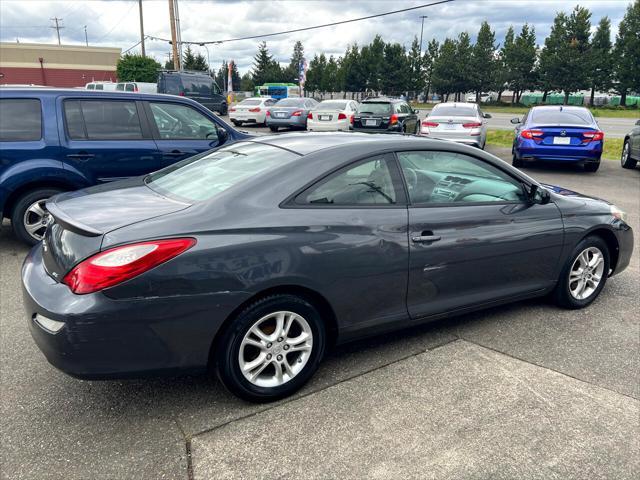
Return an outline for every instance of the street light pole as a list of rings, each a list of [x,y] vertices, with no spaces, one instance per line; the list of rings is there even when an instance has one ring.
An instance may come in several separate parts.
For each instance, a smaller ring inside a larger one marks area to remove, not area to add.
[[[146,56],[145,47],[145,38],[144,34],[143,17],[143,11],[142,0],[139,0],[139,18],[140,28],[141,48],[141,52],[143,57]]]
[[[199,46],[203,47],[206,49],[207,53],[207,64],[209,72],[210,73],[211,73],[211,69],[209,51],[207,45],[204,43],[200,43]]]
[[[429,17],[428,16],[424,15],[420,17],[422,19],[421,30],[420,41],[419,50],[420,56],[421,56],[423,40],[423,35],[424,19]]]

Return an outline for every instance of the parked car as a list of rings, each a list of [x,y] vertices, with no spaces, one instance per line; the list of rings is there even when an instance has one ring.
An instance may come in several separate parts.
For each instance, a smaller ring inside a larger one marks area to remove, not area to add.
[[[523,119],[515,118],[510,122],[517,125],[512,150],[514,166],[519,167],[530,161],[546,161],[579,163],[583,164],[585,171],[594,172],[598,170],[604,145],[604,135],[588,108],[573,106],[537,106],[530,109]]]
[[[266,114],[266,124],[272,132],[277,132],[279,128],[285,128],[306,129],[307,123],[308,112],[315,107],[319,102],[311,98],[299,97],[291,97],[279,100],[276,104],[268,108]]]
[[[198,153],[247,136],[229,126],[201,105],[187,98],[160,95],[64,89],[29,89],[22,88],[0,90],[0,212],[3,218],[10,218],[16,237],[32,245],[41,239],[46,226],[44,203],[49,197],[58,193],[125,178],[138,176],[157,170]],[[103,213],[97,205],[93,210],[97,218]]]
[[[450,102],[435,105],[429,114],[421,123],[421,135],[427,135],[456,142],[463,143],[484,149],[486,143],[487,129],[487,123],[486,119],[491,118],[490,114],[482,112],[480,106],[475,104]]]
[[[609,203],[539,183],[492,155],[457,143],[408,136],[310,132],[267,136],[230,145],[143,177],[57,196],[47,203],[52,219],[43,242],[29,253],[22,270],[25,306],[32,336],[51,364],[64,371],[83,378],[109,378],[180,371],[195,372],[216,369],[224,384],[235,394],[252,401],[270,401],[294,393],[312,376],[329,345],[525,298],[551,294],[560,305],[570,308],[586,307],[600,294],[608,277],[627,268],[633,249],[633,235],[623,212]]]
[[[378,98],[368,98],[359,105],[354,117],[353,126],[353,130],[372,133],[376,132],[419,133],[419,124],[418,111],[414,111],[406,101],[400,99]]]
[[[157,83],[141,82],[120,82],[116,84],[116,91],[136,92],[145,93],[157,93]]]
[[[251,97],[241,101],[241,102],[229,109],[229,119],[234,125],[239,126],[244,123],[259,124],[266,124],[266,115],[267,109],[275,104],[278,100],[267,97]]]
[[[165,71],[159,72],[157,84],[157,92],[187,97],[203,105],[212,111],[217,112],[221,115],[226,115],[228,110],[227,99],[211,76],[204,72],[178,71]]]
[[[640,163],[640,120],[637,120],[633,129],[629,133],[625,135],[621,159],[622,168],[634,169],[639,161]]]
[[[352,100],[324,100],[314,107],[309,113],[307,119],[307,130],[312,131],[349,131],[352,127],[353,117],[357,109],[358,103]]]
[[[90,90],[111,91],[115,91],[117,85],[115,82],[97,81],[99,82],[90,82],[85,85],[85,89]]]
[[[480,103],[487,103],[493,100],[495,97],[493,94],[489,93],[481,93],[480,98]],[[472,103],[477,103],[476,99],[476,95],[477,94],[473,93],[468,95],[467,94],[466,101]]]

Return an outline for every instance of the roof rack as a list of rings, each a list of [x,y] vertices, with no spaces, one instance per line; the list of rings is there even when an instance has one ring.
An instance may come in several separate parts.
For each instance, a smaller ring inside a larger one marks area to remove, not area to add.
[[[203,74],[210,75],[210,73],[209,72],[205,70],[201,71],[187,70],[164,69],[159,69],[158,72],[174,73],[178,73],[199,74]]]

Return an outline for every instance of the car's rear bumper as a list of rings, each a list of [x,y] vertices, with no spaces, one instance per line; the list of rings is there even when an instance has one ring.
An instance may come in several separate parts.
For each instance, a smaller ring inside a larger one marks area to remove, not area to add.
[[[307,130],[312,131],[347,131],[351,129],[351,125],[348,120],[328,121],[317,121],[309,119],[307,121]]]
[[[252,123],[265,123],[265,119],[266,119],[264,115],[260,116],[261,115],[249,115],[237,114],[229,113],[229,120],[233,122]]]
[[[352,130],[358,132],[373,133],[402,133],[402,127],[398,125],[393,126],[388,128],[384,127],[370,127],[354,126]]]
[[[84,378],[119,378],[180,371],[200,371],[207,367],[210,351],[214,337],[224,320],[245,297],[241,294],[223,293],[201,296],[195,299],[190,296],[145,299],[115,300],[100,292],[86,295],[76,295],[65,285],[54,281],[44,270],[40,244],[27,255],[22,270],[23,297],[29,329],[34,340],[49,362],[57,368],[73,376]],[[37,314],[65,325],[56,333],[52,333],[35,320]]]
[[[435,133],[427,133],[421,132],[421,136],[432,138],[440,140],[445,140],[468,145],[479,147],[482,145],[482,136],[479,134],[473,136],[449,135],[442,135]]]
[[[285,119],[274,118],[270,116],[266,118],[266,125],[270,127],[272,126],[277,127],[293,127],[306,128],[307,122],[307,117],[300,116],[292,117]]]
[[[568,162],[599,162],[602,154],[602,142],[592,142],[591,144],[576,146],[549,146],[539,145],[529,139],[525,141],[520,141],[516,146],[515,151],[518,158],[524,161],[530,160]]]

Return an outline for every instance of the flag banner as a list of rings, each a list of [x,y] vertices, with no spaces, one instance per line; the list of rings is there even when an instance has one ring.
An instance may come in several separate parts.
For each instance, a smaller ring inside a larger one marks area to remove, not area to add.
[[[229,93],[233,92],[233,76],[232,76],[234,60],[230,60],[228,63],[228,79],[227,81],[228,87],[227,89]]]
[[[303,87],[305,83],[306,79],[307,69],[308,67],[307,62],[305,58],[302,58],[299,64],[299,83],[301,87]]]

